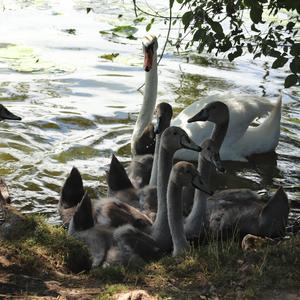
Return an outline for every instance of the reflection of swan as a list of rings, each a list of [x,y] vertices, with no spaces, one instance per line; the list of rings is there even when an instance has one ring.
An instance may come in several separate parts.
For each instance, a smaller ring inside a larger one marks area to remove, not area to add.
[[[281,108],[281,98],[275,105],[263,98],[243,95],[226,94],[209,96],[193,103],[182,111],[172,122],[171,125],[180,127],[185,130],[192,139],[198,144],[210,136],[212,129],[212,124],[206,123],[188,124],[187,120],[196,113],[194,111],[200,111],[204,105],[213,101],[222,101],[228,105],[230,117],[230,121],[227,135],[220,153],[222,160],[230,160],[245,161],[247,156],[257,153],[263,153],[272,151],[277,147],[280,130]],[[151,35],[144,38],[143,42],[145,57],[145,70],[151,70],[146,73],[145,84],[144,99],[134,130],[131,142],[132,144],[132,154],[136,154],[137,141],[142,135],[151,121],[157,97],[157,38]],[[176,154],[176,158],[180,159],[197,160],[197,153],[183,149]],[[252,121],[269,113],[271,112],[266,120],[259,127],[249,127]]]
[[[287,222],[289,210],[289,206],[287,196],[281,187],[277,191],[265,205],[257,194],[249,189],[231,189],[218,192],[208,199],[197,192],[196,193],[194,206],[198,206],[198,214],[202,208],[202,217],[207,203],[207,227],[215,234],[231,234],[235,231],[243,235],[248,233],[271,237],[282,236],[285,232],[285,226]],[[217,124],[212,135],[212,144],[206,149],[218,153],[227,131],[229,121],[228,108],[223,102],[213,102],[204,107],[200,112],[190,119],[191,122],[208,120]],[[188,230],[188,236],[192,237],[193,235],[196,237],[200,235],[200,226]],[[210,185],[209,169],[212,168],[210,164],[206,162],[206,185]]]

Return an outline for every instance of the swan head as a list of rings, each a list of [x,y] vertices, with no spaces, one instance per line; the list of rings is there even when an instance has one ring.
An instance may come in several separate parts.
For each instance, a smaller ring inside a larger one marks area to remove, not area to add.
[[[142,41],[143,46],[144,58],[144,69],[147,73],[148,72],[152,69],[153,61],[155,58],[156,60],[156,54],[158,46],[157,38],[155,35],[149,34],[145,36]]]
[[[171,177],[170,177],[173,182],[178,185],[183,186],[187,186],[196,188],[212,196],[212,192],[210,192],[207,185],[202,181],[201,176],[201,175],[197,170],[193,164],[185,161],[180,161],[174,165],[172,170]]]
[[[228,122],[229,118],[229,110],[227,106],[227,105],[220,101],[216,101],[209,103],[204,106],[204,107],[201,111],[188,120],[188,123],[199,121],[210,121],[216,124],[220,124],[226,122]]]
[[[171,152],[184,148],[192,150],[199,152],[202,150],[201,147],[196,144],[192,141],[184,130],[179,127],[173,126],[171,126],[166,129],[163,133],[161,139],[161,146],[159,147],[163,147],[166,151]]]
[[[8,109],[1,104],[0,105],[0,121],[5,119],[10,120],[21,120],[21,117],[19,117],[10,112]]]
[[[172,118],[173,112],[172,107],[170,104],[163,102],[157,105],[155,110],[155,114],[157,121],[156,125],[154,129],[155,134],[161,134],[166,128],[170,126],[170,123]]]
[[[225,169],[222,164],[219,153],[219,148],[215,142],[211,139],[206,139],[206,140],[202,142],[201,147],[202,148],[201,155],[204,159],[212,163],[218,172],[223,173],[225,173]]]

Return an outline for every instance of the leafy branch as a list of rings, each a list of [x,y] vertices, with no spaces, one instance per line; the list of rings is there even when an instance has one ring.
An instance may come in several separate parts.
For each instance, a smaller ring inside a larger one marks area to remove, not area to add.
[[[183,28],[184,33],[180,33],[175,45],[177,49],[184,45],[186,49],[194,45],[200,53],[205,50],[216,55],[226,55],[230,61],[232,61],[247,52],[253,55],[253,60],[263,56],[273,58],[272,68],[277,69],[289,64],[290,73],[285,79],[284,85],[286,88],[300,84],[300,37],[299,33],[300,21],[300,1],[292,0],[176,0],[181,6],[181,8],[184,12],[181,17],[165,16],[158,14],[152,14],[154,18],[151,21],[146,27],[149,31],[155,18],[168,18],[170,25],[172,18],[174,23],[180,18]],[[175,0],[170,0],[170,7],[171,9]],[[183,40],[188,38],[187,43]],[[138,7],[138,11],[143,11]]]

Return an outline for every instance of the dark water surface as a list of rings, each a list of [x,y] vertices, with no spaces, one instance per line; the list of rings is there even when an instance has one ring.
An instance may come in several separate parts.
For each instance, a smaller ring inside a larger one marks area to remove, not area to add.
[[[8,183],[13,199],[13,204],[25,212],[45,213],[53,223],[59,222],[56,210],[60,190],[64,180],[72,166],[77,166],[82,173],[85,185],[96,195],[104,195],[106,190],[104,177],[113,151],[119,154],[120,160],[126,162],[130,160],[129,142],[134,123],[142,101],[142,94],[136,90],[143,82],[141,37],[145,34],[145,22],[135,21],[131,1],[83,1],[5,1],[0,8],[0,101],[12,111],[23,118],[22,122],[0,122],[0,174]],[[282,87],[286,73],[282,70],[272,70],[268,61],[252,61],[247,55],[233,63],[206,55],[198,55],[185,52],[176,55],[168,46],[159,68],[158,101],[169,101],[177,112],[202,96],[225,91],[263,96],[275,101]],[[293,215],[300,211],[300,117],[300,88],[282,89],[284,102],[280,142],[275,154],[269,154],[251,158],[250,163],[225,163],[228,170],[225,186],[273,190],[279,185],[283,185],[292,201]],[[153,32],[161,35],[159,41],[161,50],[168,27],[162,23],[154,23]],[[113,33],[109,30],[120,26],[129,26]],[[85,12],[88,6],[94,9],[89,13]],[[176,28],[171,33],[175,37],[178,32]],[[132,33],[136,39],[126,38]]]

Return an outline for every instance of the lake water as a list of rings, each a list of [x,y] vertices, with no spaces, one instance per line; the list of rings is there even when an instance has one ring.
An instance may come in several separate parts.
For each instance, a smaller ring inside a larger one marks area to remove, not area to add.
[[[143,83],[144,78],[141,39],[145,32],[145,27],[150,19],[139,22],[135,21],[132,1],[90,1],[45,1],[41,0],[23,1],[4,1],[0,3],[0,101],[16,114],[23,118],[21,122],[0,122],[0,176],[4,177],[9,186],[14,205],[26,213],[33,212],[46,214],[52,224],[60,222],[56,210],[60,189],[72,166],[78,167],[83,176],[85,185],[94,196],[105,195],[105,172],[108,168],[112,152],[117,153],[120,160],[127,163],[130,159],[129,141],[142,100],[142,94],[137,90]],[[177,112],[202,96],[224,91],[264,96],[275,102],[286,75],[285,70],[270,70],[271,61],[253,60],[245,56],[231,64],[225,59],[203,54],[199,55],[186,52],[175,53],[172,46],[168,46],[159,67],[158,101],[169,101]],[[292,217],[299,211],[300,185],[300,93],[299,88],[282,90],[284,102],[280,142],[276,150],[277,155],[266,155],[255,157],[248,163],[225,163],[228,170],[225,186],[274,190],[279,185],[283,185],[291,200],[293,209]],[[154,22],[151,31],[159,36],[160,52],[165,41],[168,26],[161,22]],[[132,26],[135,39],[128,39],[122,30],[112,34],[110,30],[119,26]],[[178,33],[178,25],[174,25],[171,35],[174,39]],[[160,12],[168,16],[168,11],[161,7]],[[145,2],[141,2],[142,7],[149,10]],[[115,57],[112,62],[109,58],[113,52]],[[88,14],[86,8],[93,8]]]

